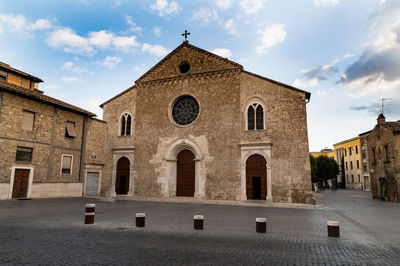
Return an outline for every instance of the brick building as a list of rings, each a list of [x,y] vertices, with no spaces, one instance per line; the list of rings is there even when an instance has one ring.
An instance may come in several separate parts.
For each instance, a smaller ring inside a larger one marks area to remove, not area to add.
[[[377,120],[378,122],[367,138],[368,150],[368,160],[371,182],[371,189],[373,198],[379,198],[391,201],[400,201],[400,164],[399,160],[400,156],[400,121],[394,122],[386,122],[385,117],[381,113]]]
[[[103,109],[103,118],[107,123],[107,131],[105,151],[105,165],[103,171],[102,191],[131,196],[137,195],[142,196],[163,197],[186,196],[195,198],[236,200],[259,199],[277,202],[291,202],[314,203],[311,186],[306,110],[306,103],[310,98],[310,93],[276,81],[245,71],[241,65],[194,46],[185,41],[137,80],[134,85],[101,105]]]
[[[33,197],[31,198],[45,197],[95,195],[100,192],[101,173],[104,162],[105,123],[94,118],[95,114],[48,96],[38,89],[38,85],[42,80],[0,62],[0,199],[20,198]]]

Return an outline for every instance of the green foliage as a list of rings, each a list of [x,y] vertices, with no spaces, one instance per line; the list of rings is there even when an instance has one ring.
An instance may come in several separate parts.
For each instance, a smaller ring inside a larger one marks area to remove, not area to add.
[[[310,154],[310,160],[311,170],[311,174],[312,182],[317,182],[319,181],[317,175],[317,161],[315,157]]]
[[[332,158],[330,158],[326,156],[320,156],[316,159],[317,171],[317,178],[319,181],[336,178],[337,175],[339,171],[339,167],[336,161]]]

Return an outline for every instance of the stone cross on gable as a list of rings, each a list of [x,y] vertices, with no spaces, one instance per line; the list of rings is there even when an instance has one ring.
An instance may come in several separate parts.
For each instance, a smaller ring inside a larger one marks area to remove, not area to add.
[[[187,36],[190,35],[190,32],[187,32],[187,30],[184,31],[186,32],[181,35],[185,37],[185,42],[187,40]]]

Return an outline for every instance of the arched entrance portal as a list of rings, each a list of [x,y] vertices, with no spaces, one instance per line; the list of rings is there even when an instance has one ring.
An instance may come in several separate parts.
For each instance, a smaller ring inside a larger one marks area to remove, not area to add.
[[[129,190],[129,186],[130,168],[130,161],[126,157],[122,157],[118,160],[117,165],[117,170],[115,186],[115,190],[116,194],[127,194]]]
[[[267,195],[266,174],[266,161],[263,156],[256,154],[249,157],[246,162],[246,191],[247,199],[261,199],[265,200]]]
[[[195,192],[195,160],[194,162],[195,157],[193,153],[189,150],[182,150],[177,157],[177,182],[176,195],[179,196],[193,197]]]

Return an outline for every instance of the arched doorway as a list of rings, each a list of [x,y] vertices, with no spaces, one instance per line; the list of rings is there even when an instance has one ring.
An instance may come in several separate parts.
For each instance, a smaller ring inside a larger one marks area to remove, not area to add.
[[[117,165],[117,170],[115,186],[115,190],[116,194],[127,194],[129,190],[129,186],[130,168],[130,161],[126,157],[122,157],[118,160]]]
[[[265,200],[267,195],[266,174],[266,161],[264,157],[260,155],[256,154],[249,157],[246,162],[246,191],[247,199],[261,199]]]
[[[177,182],[176,195],[179,196],[193,197],[195,190],[195,160],[194,162],[195,157],[193,153],[189,150],[182,150],[177,157]]]

